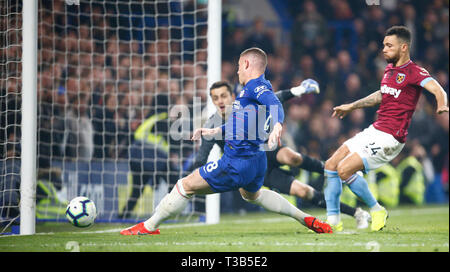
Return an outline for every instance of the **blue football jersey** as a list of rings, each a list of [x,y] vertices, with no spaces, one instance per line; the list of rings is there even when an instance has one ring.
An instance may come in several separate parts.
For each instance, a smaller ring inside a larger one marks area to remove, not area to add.
[[[264,144],[268,138],[269,128],[278,122],[283,123],[284,119],[284,112],[283,107],[279,100],[274,93],[270,81],[266,80],[263,73],[260,77],[251,80],[245,85],[233,104],[233,111],[229,116],[227,121],[222,127],[222,131],[225,142],[225,147],[224,152],[231,156],[251,156],[259,152],[264,152]]]

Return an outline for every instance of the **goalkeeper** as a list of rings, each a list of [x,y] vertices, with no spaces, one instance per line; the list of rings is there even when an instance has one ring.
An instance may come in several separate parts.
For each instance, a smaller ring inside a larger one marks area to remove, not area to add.
[[[299,153],[286,146],[278,146],[274,151],[266,151],[267,161],[267,171],[264,180],[264,185],[281,193],[298,197],[309,202],[314,205],[322,208],[326,208],[326,204],[324,194],[316,190],[312,187],[297,180],[290,171],[283,170],[279,166],[286,165],[296,168],[301,168],[311,172],[316,172],[323,175],[324,169],[324,162]],[[210,93],[213,102],[217,109],[216,113],[208,119],[204,126],[206,128],[210,128],[217,124],[225,122],[229,113],[226,108],[231,109],[234,99],[232,88],[228,82],[224,81],[218,81],[211,86]],[[317,82],[311,79],[306,79],[297,87],[286,90],[282,90],[275,93],[281,103],[295,97],[310,93],[319,93],[319,86]],[[224,140],[213,139],[209,140],[202,137],[202,142],[194,162],[189,170],[192,171],[206,164],[210,152],[214,145],[217,143],[223,152],[225,144]],[[369,227],[370,214],[360,208],[354,208],[342,203],[340,203],[341,211],[346,214],[355,217],[358,230]]]

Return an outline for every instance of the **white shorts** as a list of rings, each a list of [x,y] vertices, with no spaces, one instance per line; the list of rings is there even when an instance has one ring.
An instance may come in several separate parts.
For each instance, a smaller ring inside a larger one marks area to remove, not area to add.
[[[371,124],[370,126],[346,141],[344,143],[349,149],[351,153],[355,152],[362,158],[366,172],[376,169],[389,162],[395,158],[402,150],[405,144],[397,141],[392,135],[376,129]]]

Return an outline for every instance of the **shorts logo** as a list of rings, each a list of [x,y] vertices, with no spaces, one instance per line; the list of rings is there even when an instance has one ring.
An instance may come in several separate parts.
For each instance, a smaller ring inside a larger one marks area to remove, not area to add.
[[[394,148],[386,147],[384,147],[383,152],[386,153],[384,154],[388,156],[392,155],[395,150]]]
[[[397,84],[401,84],[405,79],[406,75],[402,73],[398,73],[396,77],[396,80]]]

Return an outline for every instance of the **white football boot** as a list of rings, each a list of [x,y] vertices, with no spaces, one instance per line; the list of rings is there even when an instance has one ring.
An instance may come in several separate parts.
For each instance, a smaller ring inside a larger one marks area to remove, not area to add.
[[[369,223],[371,222],[371,217],[369,213],[358,207],[357,209],[356,207],[356,211],[354,215],[356,222],[356,228],[359,229],[365,229],[369,227]]]

